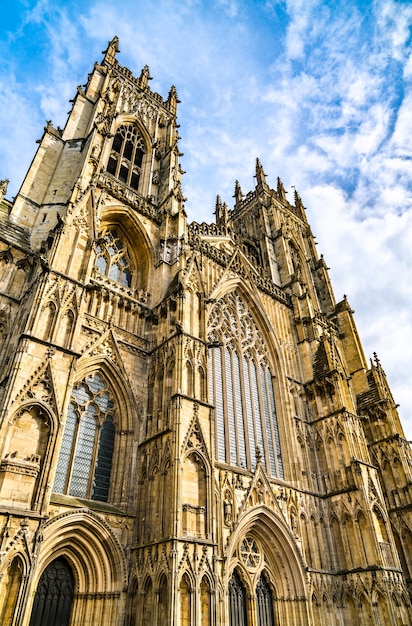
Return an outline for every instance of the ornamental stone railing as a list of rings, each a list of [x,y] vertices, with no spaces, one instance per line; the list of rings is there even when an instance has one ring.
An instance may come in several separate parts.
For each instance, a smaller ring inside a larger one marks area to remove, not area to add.
[[[111,195],[134,209],[141,214],[155,221],[160,224],[161,220],[160,211],[149,199],[145,199],[129,187],[123,184],[111,175],[106,172],[102,172],[98,174],[96,181],[97,186],[105,190]]]

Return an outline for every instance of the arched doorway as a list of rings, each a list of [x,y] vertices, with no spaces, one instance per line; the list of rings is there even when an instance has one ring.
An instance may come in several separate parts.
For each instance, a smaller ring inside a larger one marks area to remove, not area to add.
[[[230,626],[273,626],[286,623],[308,626],[310,621],[307,603],[302,603],[302,598],[307,598],[304,564],[296,545],[281,517],[264,505],[250,507],[240,519],[238,528],[232,535],[227,551],[231,556],[228,566],[227,591],[228,602],[227,607]],[[256,485],[260,482],[255,479]]]
[[[74,593],[74,579],[72,571],[68,563],[64,557],[59,557],[50,563],[41,575],[36,592],[29,626],[69,626]]]

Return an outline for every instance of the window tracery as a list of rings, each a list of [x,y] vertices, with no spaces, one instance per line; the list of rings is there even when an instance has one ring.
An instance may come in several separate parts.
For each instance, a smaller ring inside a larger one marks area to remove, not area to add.
[[[52,626],[55,624],[62,626],[68,626],[70,619],[74,595],[74,579],[72,571],[69,565],[64,557],[59,557],[50,563],[41,575],[36,592],[30,622],[30,626]]]
[[[229,610],[230,626],[247,626],[248,622],[247,618],[246,595],[246,590],[237,571],[235,569],[229,582]]]
[[[257,623],[261,626],[274,626],[275,622],[274,620],[273,597],[271,589],[264,573],[262,573],[256,587],[257,613]]]
[[[267,349],[245,302],[235,292],[216,303],[211,313],[209,336],[209,379],[210,401],[215,406],[216,424],[216,453],[219,461],[246,468],[252,469],[256,466],[258,455],[262,454],[262,462],[266,470],[271,475],[283,478],[283,469],[277,420],[272,375],[266,356]]]
[[[113,141],[110,155],[108,160],[107,171],[119,180],[134,189],[138,191],[143,159],[146,150],[144,140],[136,126],[132,124],[124,124],[118,128]]]
[[[275,626],[274,594],[269,579],[268,573],[265,567],[265,556],[259,541],[251,535],[246,535],[239,544],[237,550],[238,563],[233,572],[228,584],[230,626],[248,626],[250,617],[252,623],[261,626]],[[250,606],[249,602],[249,597],[254,597],[257,601]],[[250,589],[248,585],[247,579],[253,585]],[[256,613],[253,617],[251,612]],[[249,571],[247,575],[245,570]]]
[[[132,278],[130,262],[126,245],[118,231],[114,228],[107,231],[99,240],[96,250],[96,267],[99,273],[127,287],[131,287]]]
[[[259,566],[261,559],[261,555],[259,547],[256,541],[253,537],[246,536],[241,543],[239,549],[240,553],[240,557],[245,566],[249,569],[255,569]]]
[[[95,373],[74,387],[70,403],[57,466],[53,490],[57,492],[79,497],[102,501],[108,500],[112,462],[114,447],[115,427],[114,423],[115,407],[106,383],[100,374]]]

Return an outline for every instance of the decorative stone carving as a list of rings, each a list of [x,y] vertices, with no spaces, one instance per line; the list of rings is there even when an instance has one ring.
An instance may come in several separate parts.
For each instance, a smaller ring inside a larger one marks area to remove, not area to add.
[[[226,490],[224,496],[223,506],[224,514],[224,523],[227,527],[231,528],[233,521],[232,517],[233,509],[233,500],[232,495],[229,490]]]

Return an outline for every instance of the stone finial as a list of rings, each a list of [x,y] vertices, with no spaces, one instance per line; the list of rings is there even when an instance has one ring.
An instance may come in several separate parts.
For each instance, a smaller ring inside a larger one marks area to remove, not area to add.
[[[216,224],[219,228],[226,227],[228,223],[229,217],[229,213],[228,208],[226,203],[222,203],[220,196],[217,196],[216,201],[215,211],[216,219]]]
[[[279,176],[277,179],[277,192],[278,196],[281,200],[286,201],[286,195],[287,193],[284,187],[283,183],[280,178]]]
[[[266,186],[267,185],[266,180],[266,174],[265,174],[259,158],[257,158],[256,161],[256,172],[257,186],[262,185]]]
[[[174,85],[173,84],[169,92],[168,97],[167,103],[169,108],[173,114],[176,114],[177,110],[177,105],[180,101],[178,98],[176,89]]]
[[[228,208],[226,202],[223,203],[222,212],[222,221],[225,226],[227,225],[229,218],[229,213]]]
[[[304,210],[304,208],[303,203],[299,194],[295,188],[294,193],[294,198],[295,208],[302,210]]]
[[[139,79],[140,86],[143,88],[147,86],[149,80],[152,80],[152,77],[150,75],[150,71],[148,65],[145,65],[141,72]]]
[[[216,223],[218,227],[222,222],[223,206],[221,199],[219,195],[217,195],[216,200],[215,209]]]
[[[108,42],[108,46],[106,50],[102,52],[105,56],[103,61],[109,64],[113,64],[115,62],[115,58],[117,53],[120,52],[119,45],[119,39],[116,35],[112,40]]]
[[[373,353],[374,362],[375,366],[379,368],[381,364],[380,360],[376,352]]]
[[[243,199],[243,195],[240,184],[238,180],[236,180],[235,183],[235,187],[234,196],[236,204],[240,203]]]
[[[3,179],[5,180],[0,180],[0,202],[4,198],[7,192],[8,185],[9,181],[9,179]]]
[[[294,202],[295,208],[300,216],[301,218],[306,219],[305,216],[305,209],[303,203],[299,194],[295,188],[294,195]]]

